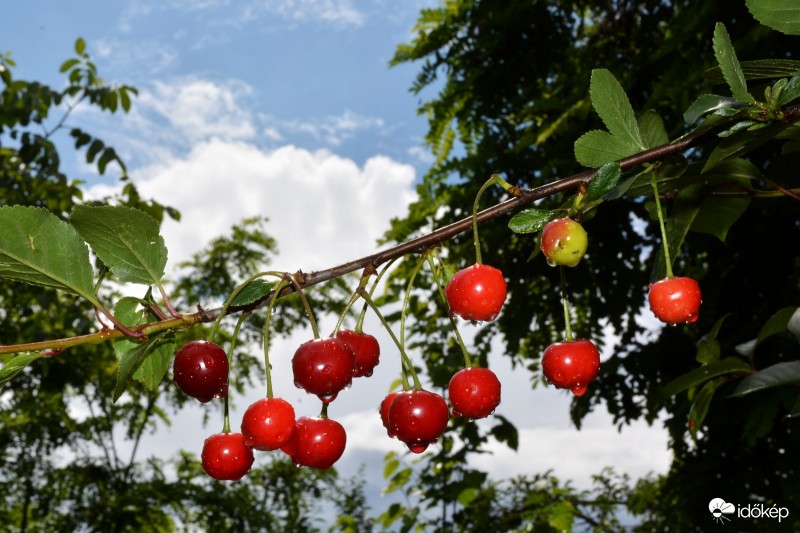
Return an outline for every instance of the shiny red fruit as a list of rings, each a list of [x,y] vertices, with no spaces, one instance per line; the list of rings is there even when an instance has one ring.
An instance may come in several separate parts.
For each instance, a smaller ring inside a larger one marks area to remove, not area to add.
[[[391,404],[388,417],[389,427],[389,432],[394,434],[400,441],[404,442],[413,453],[422,453],[431,444],[435,443],[445,431],[449,418],[449,412],[445,400],[440,395],[424,390],[414,390],[400,393]]]
[[[355,356],[350,346],[340,339],[333,337],[322,339],[315,339],[302,344],[296,351],[292,360],[292,366],[295,385],[309,393],[317,395],[323,402],[328,403],[334,400],[339,392],[351,384],[355,365]]]
[[[242,433],[220,433],[210,436],[205,440],[201,456],[202,467],[209,476],[218,480],[238,480],[248,473],[254,461],[253,449],[245,445]]]
[[[492,414],[501,401],[501,384],[496,375],[489,368],[474,367],[463,369],[454,374],[449,382],[448,393],[454,416],[472,419],[482,419]]]
[[[380,348],[378,341],[374,336],[366,333],[349,330],[341,330],[337,333],[337,337],[349,345],[353,351],[355,358],[355,364],[353,377],[367,377],[371,376],[375,367],[379,364]]]
[[[381,403],[379,410],[383,425],[387,429],[387,433],[389,437],[394,438],[396,435],[391,431],[389,423],[389,412],[392,404],[396,397],[401,394],[401,391],[396,391],[388,394]]]
[[[322,470],[330,468],[343,454],[346,444],[346,433],[342,425],[332,419],[317,417],[302,417],[297,420],[296,428],[293,436],[281,449],[290,456],[294,464],[300,466],[307,466]]]
[[[507,287],[502,271],[488,265],[477,263],[457,272],[445,288],[445,293],[451,312],[467,320],[486,321],[493,321],[499,314],[507,297]]]
[[[694,323],[699,317],[699,310],[702,300],[699,284],[694,279],[687,277],[673,277],[663,279],[650,285],[648,299],[650,307],[656,317],[661,321],[668,324]]]
[[[186,394],[195,398],[204,403],[208,402],[216,397],[223,397],[227,396],[229,364],[227,355],[221,347],[211,342],[195,340],[187,343],[176,352],[173,364],[173,379],[176,385]]]
[[[295,430],[295,412],[291,404],[280,398],[262,398],[248,407],[243,416],[241,428],[245,444],[254,449],[264,451],[273,451],[284,445],[292,436]]]
[[[579,339],[571,341],[563,341],[552,344],[545,351],[541,362],[543,372],[548,382],[558,388],[570,389],[577,397],[584,394],[589,383],[594,380],[599,370],[600,362],[599,352],[596,347],[591,341],[584,339]]]

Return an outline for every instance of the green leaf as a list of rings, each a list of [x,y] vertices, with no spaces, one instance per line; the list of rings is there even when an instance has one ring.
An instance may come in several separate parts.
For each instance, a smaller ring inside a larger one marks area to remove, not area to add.
[[[786,86],[781,93],[778,102],[779,106],[785,106],[800,97],[800,72],[798,72],[789,80]]]
[[[12,379],[21,372],[32,362],[44,356],[43,352],[27,352],[14,357],[0,367],[0,386]]]
[[[719,360],[720,352],[720,346],[717,337],[723,323],[730,314],[730,312],[717,320],[711,330],[698,341],[697,346],[697,352],[696,359],[699,363],[704,364]]]
[[[587,190],[586,201],[591,201],[599,198],[615,188],[618,184],[622,174],[620,166],[618,162],[612,162],[604,165],[600,168],[592,179]]]
[[[710,94],[706,94],[697,98],[684,113],[683,117],[686,123],[690,125],[695,123],[701,117],[705,114],[727,107],[731,107],[736,105],[737,101],[733,98]]]
[[[709,195],[702,203],[699,211],[690,228],[693,231],[711,234],[717,237],[720,241],[724,242],[730,228],[741,216],[746,210],[750,203],[750,197],[727,196],[729,197]]]
[[[174,334],[168,333],[162,336],[164,342],[153,348],[150,353],[141,363],[133,375],[133,378],[143,383],[151,390],[156,390],[170,366],[176,347]],[[133,326],[148,323],[148,312],[144,308],[140,299],[132,297],[123,297],[116,304],[114,310],[115,317],[125,326]],[[114,340],[113,346],[118,360],[122,363],[128,353],[141,345],[127,339]]]
[[[100,305],[94,294],[93,273],[87,246],[71,226],[43,208],[24,206],[2,206],[0,210],[0,277],[31,284],[53,288],[80,295],[94,304]]]
[[[549,506],[547,520],[548,524],[557,531],[572,531],[576,510],[572,503],[566,500],[563,500]]]
[[[174,349],[174,338],[170,335],[164,334],[160,334],[129,350],[121,355],[116,384],[113,394],[113,401],[116,402],[122,395],[127,388],[128,384],[142,364],[151,354],[161,352],[165,349],[165,345],[172,345]]]
[[[625,142],[637,147],[637,151],[644,150],[646,146],[640,133],[638,124],[632,107],[625,91],[611,72],[606,69],[594,69],[591,74],[590,93],[593,107],[600,117],[610,133]]]
[[[790,321],[798,308],[792,307],[785,307],[773,314],[762,327],[759,332],[757,339],[757,344],[760,344],[764,340],[769,337],[787,330]]]
[[[666,398],[677,394],[719,376],[735,373],[750,373],[751,369],[749,365],[740,359],[733,357],[728,357],[723,359],[703,365],[677,378],[665,386],[661,392],[662,396]]]
[[[480,492],[475,488],[469,487],[464,489],[458,494],[457,499],[460,504],[465,507],[469,505],[476,499]]]
[[[755,100],[748,91],[745,79],[730,38],[725,27],[722,23],[717,23],[715,27],[713,39],[713,47],[715,56],[724,78],[731,90],[733,97],[742,102],[754,102]]]
[[[249,305],[266,297],[271,291],[276,284],[260,279],[256,279],[251,282],[240,291],[233,299],[230,304],[232,306]]]
[[[410,467],[406,467],[395,474],[391,479],[387,486],[383,488],[381,494],[384,495],[389,494],[397,490],[402,488],[410,479],[413,471]]]
[[[80,37],[76,39],[74,47],[75,52],[79,55],[83,55],[85,52],[86,47],[86,43],[84,39]]]
[[[754,18],[764,25],[783,33],[793,35],[800,35],[800,4],[795,0],[747,0],[746,5]]]
[[[383,475],[384,479],[389,479],[396,471],[400,464],[400,461],[396,457],[392,457],[392,458],[385,461]]]
[[[690,424],[690,433],[692,438],[696,440],[697,432],[703,423],[708,411],[713,396],[718,388],[726,381],[723,377],[715,380],[708,381],[695,396],[691,407],[689,416]]]
[[[63,73],[69,70],[75,66],[80,63],[80,60],[76,58],[72,58],[74,59],[70,59],[63,62],[60,67],[59,72]]]
[[[749,375],[740,382],[732,394],[732,396],[742,396],[760,390],[783,385],[800,383],[800,361],[789,361],[775,364]]]
[[[582,165],[593,168],[598,168],[608,163],[622,159],[629,156],[640,152],[641,148],[637,145],[604,131],[598,130],[593,130],[582,135],[574,144],[574,148],[576,160]]]
[[[744,131],[726,138],[721,141],[711,154],[705,164],[702,171],[704,173],[713,168],[722,162],[735,157],[738,157],[752,150],[773,139],[780,133],[789,127],[789,124],[775,123],[771,123],[762,128],[752,131]]]
[[[669,139],[661,117],[655,110],[648,110],[638,118],[638,124],[646,148],[651,148],[667,144]]]
[[[535,208],[529,208],[518,213],[511,218],[508,224],[509,229],[516,233],[534,233],[539,231],[550,221],[555,218],[554,214],[550,210]]]
[[[167,258],[167,250],[163,238],[159,233],[159,223],[145,212],[132,208],[120,206],[94,206],[78,205],[73,210],[70,220],[76,229],[103,262],[120,281],[149,285],[158,284],[163,276]]]
[[[518,450],[519,440],[518,431],[516,427],[504,417],[496,414],[495,418],[499,423],[491,429],[491,434],[500,442],[504,442],[513,450]]]
[[[791,77],[800,69],[800,61],[796,60],[782,59],[768,59],[764,60],[741,61],[740,66],[746,80],[752,80]],[[717,85],[724,84],[725,80],[719,67],[715,67],[707,70],[703,75],[708,85],[712,86]]]

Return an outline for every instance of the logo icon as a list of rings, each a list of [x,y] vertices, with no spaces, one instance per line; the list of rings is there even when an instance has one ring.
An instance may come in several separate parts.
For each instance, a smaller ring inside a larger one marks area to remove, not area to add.
[[[718,523],[724,523],[731,520],[731,519],[724,515],[735,514],[736,508],[734,504],[725,502],[722,498],[713,498],[709,503],[709,511],[711,512],[713,520]]]

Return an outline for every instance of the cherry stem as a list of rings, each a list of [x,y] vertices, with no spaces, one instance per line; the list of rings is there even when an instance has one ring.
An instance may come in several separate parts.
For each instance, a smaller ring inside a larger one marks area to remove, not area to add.
[[[335,337],[339,331],[343,323],[345,317],[352,306],[358,300],[359,296],[358,290],[366,287],[370,276],[375,271],[369,267],[364,269],[363,273],[359,281],[359,285],[350,298],[344,309],[340,315],[332,333],[330,336]],[[360,330],[356,329],[359,333]]]
[[[365,301],[365,303],[371,307],[383,325],[398,348],[401,358],[401,365],[403,373],[404,390],[408,390],[409,386],[406,377],[406,372],[411,374],[415,389],[421,389],[421,384],[412,363],[405,350],[402,342],[396,336],[385,318],[364,288],[359,288],[359,294]]]
[[[408,311],[408,304],[410,299],[414,281],[421,268],[425,261],[428,252],[424,252],[420,258],[411,273],[408,280],[401,311],[400,336],[400,341],[403,346],[405,346],[405,324]]]
[[[263,333],[263,341],[264,359],[267,393],[267,398],[273,398],[273,391],[271,375],[271,366],[269,358],[269,328],[275,303],[280,293],[290,282],[282,279],[278,282],[274,288],[268,304]]]
[[[234,365],[232,365],[234,350],[239,331],[244,321],[249,315],[251,313],[244,313],[239,316],[236,324],[228,351],[227,355],[230,369]],[[230,387],[224,398],[224,410],[223,433],[231,433],[229,410],[229,405]]]
[[[389,268],[396,260],[396,258],[384,263],[384,265],[376,277],[369,291],[369,296],[372,297],[380,281]],[[365,301],[356,324],[355,331],[359,333],[363,332],[363,324],[365,319],[368,306]]]
[[[662,238],[662,246],[664,253],[666,268],[666,274],[667,278],[673,278],[672,263],[670,257],[667,234],[666,231],[664,217],[662,210],[656,177],[656,173],[653,171],[651,180],[653,189],[657,215],[659,221]]]
[[[467,349],[462,337],[459,332],[455,318],[449,313],[447,313],[449,319],[453,330],[457,339],[458,344],[462,352],[465,362],[466,368],[471,368],[473,365]],[[440,297],[446,305],[447,301],[442,282],[441,277],[433,261],[433,257],[429,254],[428,257],[428,261],[434,280],[435,280]]]
[[[574,341],[571,329],[571,321],[569,309],[569,305],[566,290],[566,286],[564,266],[560,266],[560,278],[561,294],[563,306],[565,326],[565,341]]]
[[[482,263],[480,244],[478,229],[478,212],[479,200],[486,189],[493,185],[498,184],[507,192],[512,189],[512,185],[507,182],[498,174],[493,174],[481,187],[475,197],[473,205],[472,221],[473,235],[473,241],[475,249],[476,263],[478,264]]]
[[[309,320],[315,340],[320,338],[319,330],[310,305],[306,297],[302,287],[297,281],[293,275],[289,273],[284,273],[284,279],[288,279],[291,283],[301,299],[305,312]]]
[[[328,417],[328,407],[329,403],[323,402],[322,403],[321,412],[320,410],[319,418],[327,419]]]
[[[225,301],[217,317],[212,326],[207,338],[207,340],[212,341],[216,335],[222,319],[227,315],[227,311],[229,307],[239,293],[252,282],[261,277],[270,276],[276,277],[282,279],[285,273],[274,271],[263,271],[252,276],[235,288]]]

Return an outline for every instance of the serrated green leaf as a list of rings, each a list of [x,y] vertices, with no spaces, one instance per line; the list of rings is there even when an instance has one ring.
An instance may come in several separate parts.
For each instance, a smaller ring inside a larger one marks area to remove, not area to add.
[[[74,228],[45,209],[27,206],[2,206],[0,210],[0,277],[31,284],[53,288],[80,295],[94,304],[99,305],[94,292],[92,267],[89,258],[89,250]]]
[[[14,357],[0,367],[0,386],[12,379],[21,372],[31,363],[45,355],[41,352],[26,352],[18,355]]]
[[[728,357],[723,359],[703,365],[677,378],[668,384],[662,389],[661,394],[664,397],[670,397],[703,383],[710,379],[728,374],[741,373],[750,373],[751,369],[749,365],[740,359],[733,357]]]
[[[692,438],[696,440],[697,432],[706,417],[712,398],[716,391],[725,381],[723,378],[708,381],[695,396],[691,407],[689,416],[690,424],[690,433]]]
[[[734,396],[742,396],[760,390],[790,384],[796,384],[800,383],[800,361],[791,361],[774,364],[764,369],[753,373],[742,380],[731,395]]]
[[[619,160],[642,151],[639,146],[602,130],[594,130],[584,134],[575,142],[574,147],[576,160],[582,165],[593,168],[598,168],[608,163]]]
[[[734,98],[742,102],[755,102],[754,98],[748,91],[745,79],[730,38],[724,24],[718,22],[715,27],[713,39],[713,47],[715,56],[724,78],[728,85]]]
[[[117,380],[113,395],[113,401],[116,402],[122,395],[125,391],[130,381],[142,364],[151,354],[160,352],[165,349],[165,345],[174,344],[174,338],[166,334],[162,334],[149,339],[124,353],[119,358],[120,362],[117,376]]]
[[[719,196],[709,195],[702,203],[699,211],[690,228],[692,231],[710,234],[716,236],[720,241],[724,242],[731,227],[747,209],[750,203],[750,197],[728,196]]]
[[[648,110],[638,118],[638,123],[640,132],[646,148],[651,148],[667,144],[669,141],[668,135],[664,126],[663,120],[659,114],[654,110]]]
[[[764,25],[783,33],[791,35],[800,35],[800,4],[795,0],[747,0],[746,5],[754,18]]]
[[[727,107],[735,106],[738,102],[733,98],[710,94],[706,94],[697,98],[684,113],[683,117],[686,123],[690,125],[695,123],[701,117],[705,114]]]
[[[262,279],[255,279],[247,285],[234,297],[230,303],[231,306],[249,305],[266,297],[277,284],[273,282],[268,282]]]
[[[122,206],[93,206],[79,205],[74,208],[70,218],[71,223],[103,262],[120,281],[149,285],[158,284],[163,276],[167,258],[167,250],[163,238],[159,233],[159,226],[155,219],[142,211]]]
[[[625,91],[611,72],[606,69],[594,69],[591,74],[590,93],[593,107],[600,117],[610,133],[625,142],[637,147],[639,151],[644,150],[646,146],[640,133],[638,124],[632,107]]]
[[[537,208],[530,208],[522,211],[513,216],[508,222],[508,226],[513,232],[522,234],[529,233],[534,233],[540,231],[547,223],[555,218],[554,214],[549,210]]]
[[[612,162],[604,165],[600,168],[592,179],[587,189],[586,198],[587,202],[597,199],[614,189],[619,183],[622,173],[620,166],[618,162]]]

